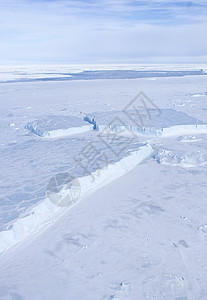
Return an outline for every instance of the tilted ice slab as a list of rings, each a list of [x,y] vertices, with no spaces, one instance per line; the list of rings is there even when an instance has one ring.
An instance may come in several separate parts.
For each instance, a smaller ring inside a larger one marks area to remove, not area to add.
[[[111,132],[119,134],[128,135],[134,135],[138,134],[139,135],[150,136],[165,137],[181,135],[203,134],[207,134],[207,124],[202,124],[204,125],[198,124],[200,125],[180,125],[174,126],[167,128],[156,129],[146,128],[142,128],[134,126],[128,126],[108,125],[97,125],[96,131],[97,130],[104,133],[108,132]]]
[[[27,216],[32,208],[45,199],[48,183],[53,176],[64,172],[68,172],[75,177],[79,178],[90,174],[96,170],[104,167],[109,164],[117,162],[122,158],[129,155],[133,151],[144,145],[137,139],[132,140],[127,138],[121,140],[112,140],[105,137],[102,141],[98,136],[96,131],[90,131],[85,133],[74,136],[69,136],[66,138],[57,139],[35,138],[35,136],[26,134],[27,140],[21,141],[21,135],[19,143],[5,146],[0,149],[1,180],[0,189],[0,231],[10,229],[16,219]]]
[[[79,127],[73,127],[65,129],[60,129],[49,131],[44,131],[38,128],[35,124],[29,123],[24,127],[33,133],[39,136],[46,138],[53,138],[69,136],[75,134],[83,133],[89,131],[93,129],[92,126],[88,125]]]
[[[144,101],[145,101],[146,109],[136,109],[136,105],[140,105],[139,101],[141,100],[137,99],[138,103],[133,102],[132,105],[128,104],[122,111],[94,112],[91,116],[95,119],[96,123],[95,129],[101,132],[106,133],[110,133],[110,132],[127,135],[135,135],[160,136],[160,137],[187,134],[200,134],[207,133],[207,124],[205,124],[201,121],[194,118],[182,112],[171,109],[161,109],[155,106],[147,97]],[[88,114],[88,120],[90,117]],[[154,108],[150,107],[154,106]]]
[[[33,133],[41,137],[50,138],[63,137],[81,133],[86,132],[92,130],[93,127],[90,125],[84,125],[82,118],[80,118],[73,116],[50,116],[26,124],[25,128],[32,132]]]
[[[149,108],[145,109],[133,110],[129,110],[127,108],[122,111],[96,112],[92,114],[95,118],[97,124],[95,129],[99,131],[105,133],[110,132],[127,135],[140,135],[164,137],[171,136],[182,135],[203,134],[207,133],[207,124],[205,124],[201,121],[185,113],[171,109],[155,109]],[[146,103],[146,105],[153,105],[150,103]],[[132,105],[136,108],[136,103]]]
[[[26,217],[17,220],[14,224],[10,230],[0,232],[0,253],[8,249],[18,243],[22,241],[29,236],[38,232],[41,228],[45,227],[55,220],[66,208],[60,207],[52,203],[51,198],[46,197],[45,200],[32,209],[31,213]],[[80,188],[80,193],[79,197],[84,197],[104,185],[114,180],[127,173],[144,160],[151,156],[153,150],[149,143],[139,148],[139,150],[131,152],[131,154],[123,158],[119,161],[113,164],[110,164],[106,167],[97,170],[90,175],[83,177],[75,179],[78,184]],[[71,188],[67,189],[63,189],[56,195],[58,196],[70,199],[70,201],[67,200],[67,206],[72,205],[77,199],[71,197]]]

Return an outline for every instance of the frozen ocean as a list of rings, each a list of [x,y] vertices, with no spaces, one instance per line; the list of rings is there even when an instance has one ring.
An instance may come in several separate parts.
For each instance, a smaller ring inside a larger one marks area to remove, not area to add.
[[[182,300],[207,299],[207,219],[206,215],[207,209],[207,65],[189,65],[177,66],[159,65],[59,66],[0,67],[0,170],[0,299],[32,299],[36,300],[67,299],[95,300],[102,299],[170,299]]]

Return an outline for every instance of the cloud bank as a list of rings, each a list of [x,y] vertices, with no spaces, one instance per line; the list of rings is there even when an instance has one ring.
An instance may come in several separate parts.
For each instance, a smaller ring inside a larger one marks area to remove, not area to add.
[[[0,0],[0,62],[35,63],[72,63],[139,62],[205,62],[207,55],[207,43],[206,39],[207,25],[207,1],[178,1],[158,0],[154,1],[110,0],[90,0],[86,1],[66,0]]]

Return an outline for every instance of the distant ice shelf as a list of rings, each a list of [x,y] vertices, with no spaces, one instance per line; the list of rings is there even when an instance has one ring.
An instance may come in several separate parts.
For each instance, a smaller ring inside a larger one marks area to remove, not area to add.
[[[81,69],[77,68],[73,69],[69,68],[64,68],[64,70],[54,71],[50,70],[49,72],[42,70],[36,71],[34,69],[32,73],[26,69],[13,73],[12,70],[4,72],[0,71],[0,83],[28,82],[34,82],[57,81],[87,80],[113,79],[126,79],[149,78],[172,77],[177,77],[188,76],[192,75],[203,76],[207,74],[204,69],[191,68],[193,69],[181,69],[177,68],[173,70],[168,69],[156,68],[140,68],[139,66],[133,67],[132,66],[127,69],[123,70],[120,66],[115,66],[113,67],[109,67],[105,69],[101,69],[92,67],[92,68]]]

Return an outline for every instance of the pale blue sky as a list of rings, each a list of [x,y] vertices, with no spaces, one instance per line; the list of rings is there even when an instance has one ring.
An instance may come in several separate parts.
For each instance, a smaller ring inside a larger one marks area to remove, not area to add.
[[[188,1],[150,0],[143,1],[135,0],[49,0],[0,0],[0,63],[14,62],[19,63],[138,63],[183,62],[203,62],[207,62],[207,1],[199,0]]]

